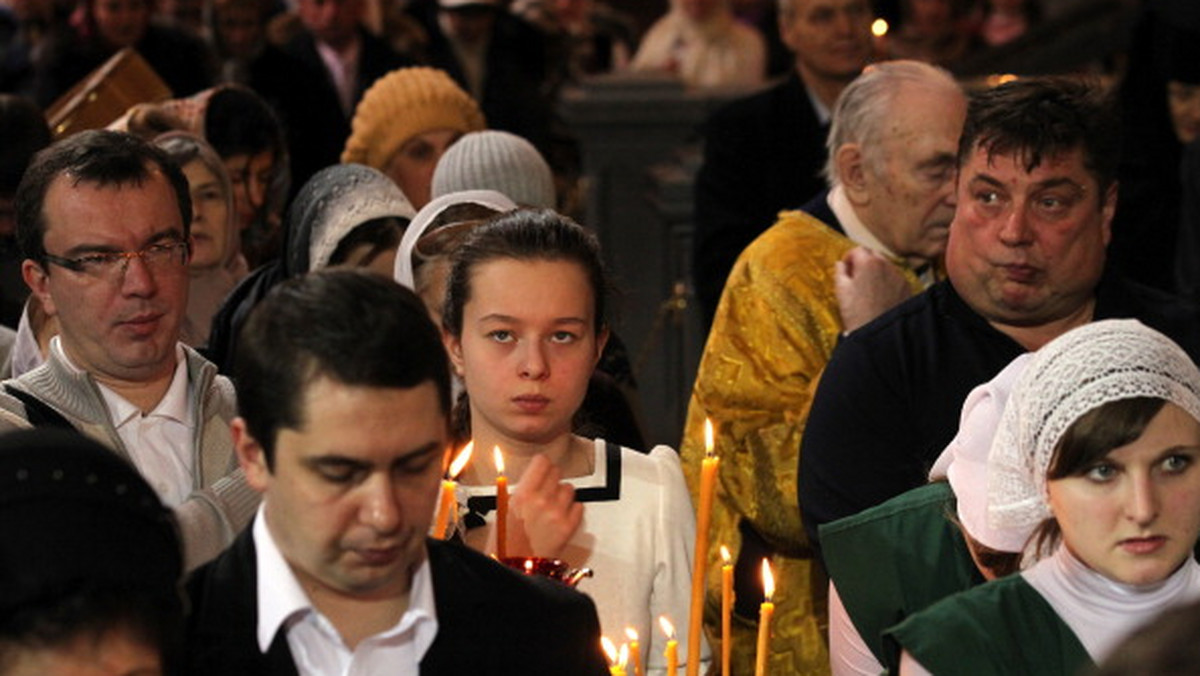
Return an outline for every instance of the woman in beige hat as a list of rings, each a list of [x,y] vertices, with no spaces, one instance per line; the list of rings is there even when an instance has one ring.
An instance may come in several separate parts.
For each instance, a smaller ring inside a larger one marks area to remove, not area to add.
[[[391,177],[417,210],[429,202],[433,172],[441,155],[463,134],[486,128],[484,117],[475,101],[443,71],[426,67],[413,67],[395,70],[376,81],[366,93],[356,109],[352,124],[352,131],[342,155],[342,162],[363,164],[381,171]]]

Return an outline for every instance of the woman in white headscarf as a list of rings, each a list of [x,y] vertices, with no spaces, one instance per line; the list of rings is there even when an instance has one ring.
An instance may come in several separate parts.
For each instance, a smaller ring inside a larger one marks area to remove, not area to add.
[[[1064,334],[1036,353],[1014,387],[989,454],[988,523],[994,527],[1035,529],[1024,550],[1028,566],[1022,573],[973,588],[914,615],[888,632],[904,649],[899,673],[1070,674],[1106,657],[1118,641],[1162,611],[1200,598],[1200,568],[1192,554],[1200,533],[1200,372],[1176,343],[1132,319],[1094,322]]]

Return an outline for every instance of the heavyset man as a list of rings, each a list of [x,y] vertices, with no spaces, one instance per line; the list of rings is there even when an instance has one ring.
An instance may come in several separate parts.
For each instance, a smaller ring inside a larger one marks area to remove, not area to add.
[[[1105,274],[1105,259],[1118,192],[1115,174],[1120,141],[1119,122],[1110,101],[1099,87],[1077,79],[1031,77],[975,94],[970,103],[958,152],[957,209],[949,234],[946,258],[947,279],[840,341],[820,381],[805,428],[799,465],[799,501],[811,541],[816,541],[818,525],[857,512],[924,483],[931,464],[955,434],[962,403],[971,388],[988,380],[1022,352],[1034,350],[1073,327],[1101,318],[1133,317],[1175,339],[1194,359],[1200,356],[1200,316],[1195,305]]]

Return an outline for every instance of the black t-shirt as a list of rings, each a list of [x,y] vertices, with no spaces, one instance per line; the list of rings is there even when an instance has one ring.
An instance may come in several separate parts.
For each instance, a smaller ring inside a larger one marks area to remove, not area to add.
[[[926,482],[929,468],[958,431],[962,403],[972,388],[991,379],[1025,349],[968,307],[948,281],[943,281],[844,338],[835,350],[816,391],[802,442],[799,467],[799,502],[810,540],[818,543],[817,526],[861,511]],[[1106,277],[1097,290],[1096,319],[1135,318],[1176,340],[1195,361],[1200,355],[1200,312],[1194,304],[1153,289]]]

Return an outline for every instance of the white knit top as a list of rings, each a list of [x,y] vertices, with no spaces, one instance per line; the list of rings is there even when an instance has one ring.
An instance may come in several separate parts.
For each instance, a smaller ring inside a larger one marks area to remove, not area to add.
[[[1022,574],[1028,583],[1043,596],[1064,622],[1074,633],[1093,660],[1099,664],[1123,638],[1167,609],[1200,598],[1200,565],[1191,557],[1174,573],[1159,583],[1138,586],[1115,582],[1083,564],[1064,546],[1059,546],[1055,554],[1040,561]]]

